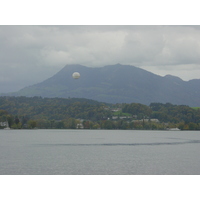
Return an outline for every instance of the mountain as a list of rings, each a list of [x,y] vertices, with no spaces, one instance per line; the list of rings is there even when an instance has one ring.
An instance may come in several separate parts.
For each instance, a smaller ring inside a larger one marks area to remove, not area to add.
[[[67,65],[59,72],[50,78],[40,83],[25,88],[17,92],[8,94],[12,96],[26,96],[30,97],[34,96],[49,97],[61,97],[66,98],[71,97],[93,99],[101,102],[114,103],[130,103],[134,102],[148,105],[153,102],[165,103],[169,102],[170,103],[179,105],[200,106],[200,79],[185,81],[177,77],[169,75],[163,77],[133,66],[117,64],[115,65],[111,65],[99,68],[91,68],[80,65]],[[82,76],[78,79],[73,79],[72,74],[77,71]]]

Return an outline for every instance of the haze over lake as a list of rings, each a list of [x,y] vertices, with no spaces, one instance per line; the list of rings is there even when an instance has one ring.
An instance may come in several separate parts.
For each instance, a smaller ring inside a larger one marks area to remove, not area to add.
[[[158,174],[163,175],[167,174],[170,175],[178,174],[183,175],[187,174],[196,175],[200,175],[200,159],[199,155],[200,147],[200,131],[150,131],[116,130],[53,130],[55,129],[41,130],[0,130],[0,174],[3,175],[55,175],[113,175],[154,175]]]

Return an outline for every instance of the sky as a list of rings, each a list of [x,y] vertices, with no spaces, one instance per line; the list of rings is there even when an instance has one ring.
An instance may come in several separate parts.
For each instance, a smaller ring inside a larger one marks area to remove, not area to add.
[[[13,24],[11,19],[6,25],[2,24],[0,28],[0,93],[17,91],[22,88],[38,83],[52,76],[63,68],[66,64],[79,64],[90,67],[101,67],[118,63],[126,65],[132,65],[162,76],[169,74],[177,76],[186,81],[193,79],[200,79],[200,26],[196,25],[183,25],[181,22],[180,25],[119,25],[114,21],[113,25],[101,25],[101,23],[96,25],[77,25],[77,20],[74,24],[62,25],[55,25],[53,20],[49,22],[42,21],[41,23],[29,24],[26,22]]]

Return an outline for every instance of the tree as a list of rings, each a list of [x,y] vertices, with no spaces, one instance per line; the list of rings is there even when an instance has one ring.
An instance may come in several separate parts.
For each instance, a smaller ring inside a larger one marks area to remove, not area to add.
[[[64,127],[70,129],[76,129],[77,123],[76,124],[76,119],[72,118],[70,118],[65,120],[64,121]]]
[[[36,128],[37,124],[38,123],[34,120],[29,120],[28,123],[28,128],[32,129]]]
[[[11,127],[14,122],[14,120],[12,115],[7,115],[8,126]]]
[[[130,104],[124,104],[122,110],[122,112],[127,113],[129,113],[133,115],[140,115],[142,119],[145,116],[149,117],[150,116],[152,112],[151,108],[145,105],[138,103],[132,103]]]
[[[14,121],[16,125],[17,124],[20,122],[20,121],[18,117],[16,116]]]
[[[23,123],[20,122],[12,124],[11,128],[16,129],[21,129],[22,128],[22,124]]]
[[[83,125],[84,129],[90,129],[90,122],[88,121],[83,121]]]
[[[113,124],[111,120],[104,120],[102,124],[101,123],[101,128],[106,129],[112,129],[113,128]]]
[[[189,126],[189,130],[197,130],[198,129],[198,125],[192,122],[191,122],[187,125]]]

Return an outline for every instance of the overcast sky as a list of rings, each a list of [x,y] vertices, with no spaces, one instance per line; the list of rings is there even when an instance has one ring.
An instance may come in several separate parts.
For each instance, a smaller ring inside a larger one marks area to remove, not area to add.
[[[177,76],[184,80],[196,79],[200,79],[200,26],[136,26],[138,25],[126,26],[71,26],[67,25],[61,26],[2,26],[0,28],[0,93],[5,92],[16,91],[22,88],[42,81],[50,77],[59,71],[67,64],[79,64],[91,67],[102,67],[106,65],[114,64],[118,63],[132,65],[139,67],[162,76],[169,74]]]

